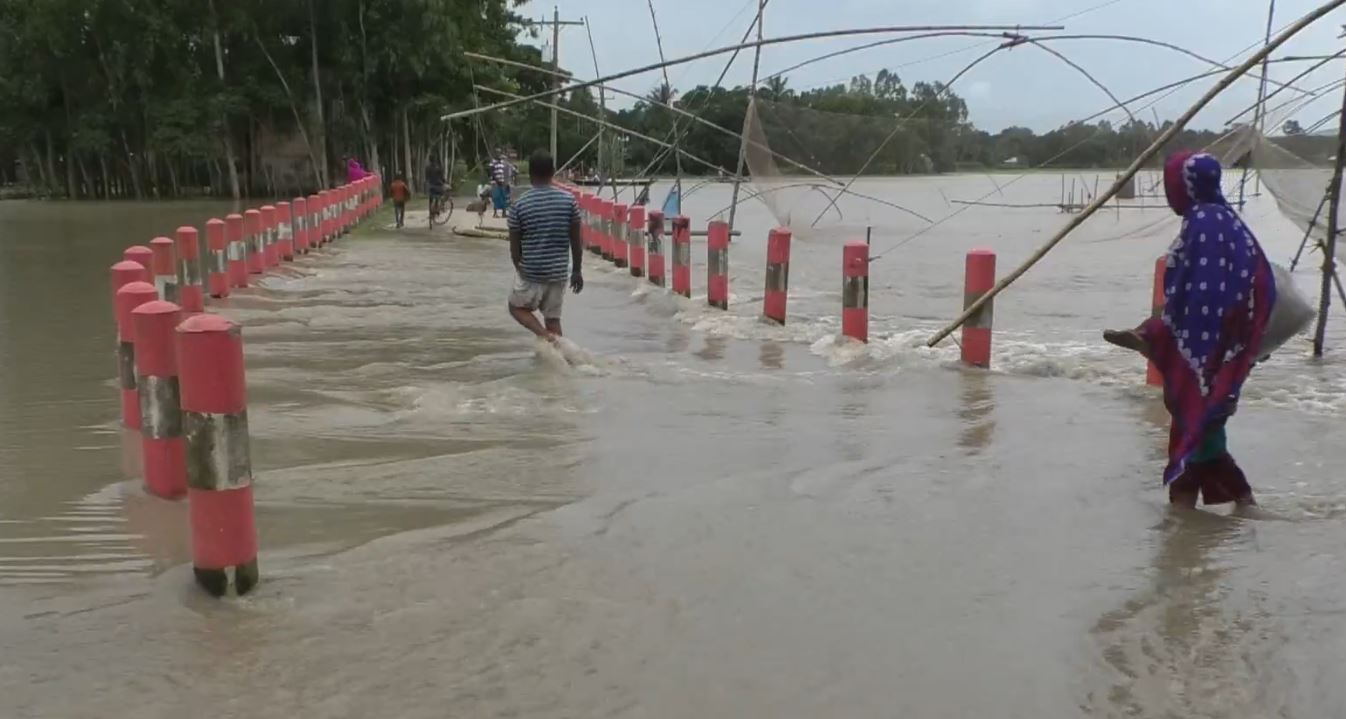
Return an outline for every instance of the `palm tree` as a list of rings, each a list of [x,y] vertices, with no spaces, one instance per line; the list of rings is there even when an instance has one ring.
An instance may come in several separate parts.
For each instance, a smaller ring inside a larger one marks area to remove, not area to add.
[[[772,76],[766,80],[762,89],[767,96],[773,100],[779,100],[783,98],[791,92],[787,87],[788,83],[788,78],[783,76]]]
[[[653,103],[667,105],[672,104],[677,92],[666,82],[661,82],[649,91],[646,96],[646,99]]]

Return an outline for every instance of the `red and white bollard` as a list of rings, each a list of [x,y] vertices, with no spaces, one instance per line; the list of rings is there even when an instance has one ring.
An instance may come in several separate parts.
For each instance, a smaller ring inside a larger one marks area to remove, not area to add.
[[[648,213],[647,230],[647,252],[646,260],[648,267],[648,276],[650,283],[663,288],[666,283],[663,251],[664,215],[661,211],[653,210]]]
[[[329,203],[329,222],[330,228],[329,235],[332,241],[338,239],[342,233],[341,222],[341,195],[340,188],[334,188],[329,191],[328,199]]]
[[[792,233],[788,228],[779,227],[770,231],[768,238],[764,304],[763,313],[765,319],[776,324],[785,324],[787,311],[789,267]]]
[[[139,399],[136,380],[136,339],[132,312],[141,305],[158,300],[158,293],[154,286],[146,282],[137,281],[124,284],[116,293],[115,306],[118,334],[118,377],[121,394],[121,409],[123,426],[137,430],[141,428]]]
[[[349,220],[349,226],[352,231],[359,224],[359,209],[360,187],[360,183],[354,183],[348,187],[348,200],[347,200]]]
[[[322,217],[321,225],[322,227],[322,243],[325,244],[332,242],[335,238],[333,213],[334,209],[333,204],[333,191],[329,190],[323,190],[319,192]]]
[[[174,241],[166,237],[157,237],[150,241],[150,247],[152,254],[152,270],[155,286],[160,298],[172,302],[177,302],[178,278]]]
[[[219,298],[228,297],[230,285],[228,274],[229,270],[229,247],[226,238],[226,226],[224,220],[213,218],[206,222],[206,228],[208,255],[207,272],[207,289],[211,297]]]
[[[201,274],[199,234],[195,227],[181,226],[175,232],[176,253],[178,262],[178,276],[181,282],[178,288],[178,302],[182,311],[188,313],[204,312],[204,291]]]
[[[613,225],[613,212],[614,202],[600,199],[598,203],[598,215],[599,239],[602,258],[612,263],[615,258],[613,247],[615,243],[612,233]]]
[[[722,221],[713,221],[708,224],[707,245],[707,301],[709,305],[721,309],[727,309],[729,294],[729,225]]]
[[[344,185],[342,191],[343,203],[342,201],[343,215],[343,234],[347,234],[353,229],[355,224],[354,207],[354,188],[350,185]]]
[[[963,362],[977,367],[990,368],[991,362],[993,300],[984,305],[964,323],[962,330],[961,357]],[[996,259],[994,251],[986,249],[973,249],[966,255],[964,305],[965,310],[994,286]]]
[[[137,283],[148,284],[150,280],[150,272],[137,262],[126,260],[121,260],[110,267],[111,283],[111,298],[118,339],[118,380],[121,391],[121,410],[123,424],[128,427],[134,427],[138,421],[138,400],[134,399],[135,392],[134,357],[129,348],[123,349],[122,344],[123,335],[130,341],[133,337],[129,325],[123,330],[124,324],[120,307],[119,290],[128,284]]]
[[[296,197],[291,201],[292,225],[294,252],[296,256],[309,253],[309,241],[307,231],[307,200],[303,197]]]
[[[314,222],[311,226],[312,237],[311,242],[311,247],[319,247],[325,244],[327,240],[326,234],[327,230],[327,210],[326,206],[327,198],[325,192],[321,190],[310,197],[309,205],[311,213],[314,217]]]
[[[643,277],[645,273],[645,247],[644,236],[646,224],[645,207],[632,205],[628,211],[628,223],[626,239],[628,246],[628,254],[630,273],[632,277]]]
[[[259,210],[261,217],[261,243],[263,250],[263,264],[266,269],[274,268],[280,264],[280,253],[278,241],[278,222],[276,206],[264,205]]]
[[[145,486],[150,493],[162,498],[176,498],[186,493],[186,470],[179,395],[179,386],[175,344],[175,330],[181,319],[181,309],[174,303],[160,300],[145,303],[133,310],[136,377],[141,425],[142,452]]]
[[[153,251],[148,247],[141,245],[134,245],[125,249],[123,255],[124,260],[136,262],[140,264],[149,272],[153,275]]]
[[[244,225],[245,221],[243,215],[232,213],[224,217],[227,246],[227,272],[230,286],[236,288],[248,287],[249,283],[247,261],[249,247]]]
[[[322,243],[320,218],[321,210],[321,196],[316,193],[308,196],[306,206],[308,214],[307,232],[308,236],[308,244],[310,251],[316,250]]]
[[[199,585],[213,596],[245,595],[259,580],[257,560],[258,545],[254,513],[241,327],[221,316],[204,313],[187,319],[177,328],[177,351],[181,380],[181,402],[187,461],[187,479],[194,574]]]
[[[331,218],[331,236],[334,240],[344,234],[342,218],[342,192],[339,187],[331,190],[329,197],[331,204],[330,210]]]
[[[618,268],[627,268],[629,264],[628,259],[627,225],[628,211],[628,205],[613,203],[612,208],[612,219],[610,225],[611,244],[613,251],[614,264]]]
[[[249,274],[262,274],[265,270],[265,242],[260,211],[256,209],[249,209],[244,212],[244,224],[245,242],[247,250],[246,257],[247,270]]]
[[[869,245],[864,242],[847,242],[843,248],[842,324],[842,335],[867,343],[868,337]]]
[[[692,297],[692,222],[690,218],[679,215],[673,218],[673,293],[688,297]]]
[[[590,248],[593,253],[601,256],[604,248],[602,234],[602,199],[596,196],[590,196],[589,205]]]
[[[277,240],[279,256],[282,261],[289,262],[295,259],[295,245],[291,207],[289,202],[282,201],[277,203],[276,207],[277,221]]]
[[[117,292],[125,285],[134,282],[142,282],[149,283],[151,279],[149,272],[138,262],[123,260],[112,265],[110,269],[112,299],[115,307]]]
[[[576,196],[576,201],[579,209],[581,224],[581,239],[582,247],[587,250],[592,249],[592,242],[588,201],[588,194],[581,194]]]
[[[1152,296],[1152,317],[1158,318],[1162,316],[1166,301],[1164,282],[1167,260],[1164,255],[1155,260]],[[1163,375],[1152,362],[1147,362],[1147,384],[1151,386],[1163,386]]]

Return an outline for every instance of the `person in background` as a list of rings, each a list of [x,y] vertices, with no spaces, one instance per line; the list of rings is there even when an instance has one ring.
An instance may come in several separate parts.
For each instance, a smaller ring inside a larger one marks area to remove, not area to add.
[[[405,181],[403,175],[399,173],[390,186],[390,193],[394,206],[396,227],[400,229],[404,226],[405,208],[407,203],[410,198],[410,190]]]
[[[348,158],[347,163],[347,182],[352,183],[369,176],[370,174],[354,156]]]
[[[506,164],[502,150],[497,152],[497,158],[490,163],[491,192],[493,212],[493,218],[505,216],[508,205],[509,197],[508,187],[506,183]]]
[[[508,302],[509,313],[517,322],[540,338],[553,341],[562,335],[561,310],[567,284],[577,294],[582,291],[584,283],[581,271],[582,249],[578,203],[571,194],[553,185],[555,162],[549,153],[539,150],[529,160],[530,188],[507,211],[511,259],[517,274]],[[543,317],[540,323],[536,313]]]
[[[437,157],[432,157],[425,171],[425,177],[427,192],[430,198],[432,207],[437,207],[442,201],[445,195],[445,176],[443,168]]]
[[[1163,376],[1165,403],[1172,417],[1168,464],[1162,477],[1174,506],[1193,508],[1200,497],[1207,506],[1231,502],[1245,508],[1256,504],[1245,475],[1227,450],[1225,425],[1235,411],[1243,383],[1262,354],[1263,341],[1277,293],[1272,268],[1256,239],[1221,193],[1221,164],[1209,154],[1185,152],[1170,157],[1165,166],[1164,181],[1168,204],[1183,220],[1179,237],[1170,247],[1163,279],[1165,302],[1161,315],[1147,320],[1135,329],[1104,332],[1105,341],[1145,354]]]

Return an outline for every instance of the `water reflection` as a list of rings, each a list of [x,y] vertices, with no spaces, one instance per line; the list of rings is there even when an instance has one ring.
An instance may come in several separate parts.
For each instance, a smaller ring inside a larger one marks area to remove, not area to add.
[[[1160,545],[1153,562],[1151,587],[1100,618],[1091,631],[1100,646],[1101,661],[1114,679],[1105,692],[1089,694],[1090,707],[1131,715],[1163,716],[1214,715],[1203,713],[1214,706],[1229,704],[1231,709],[1239,708],[1238,696],[1244,687],[1240,675],[1246,672],[1246,636],[1251,629],[1245,619],[1225,610],[1223,603],[1230,591],[1224,582],[1228,569],[1219,562],[1216,554],[1244,533],[1244,520],[1198,511],[1170,509],[1157,529]]]
[[[131,536],[129,542],[138,554],[148,559],[153,573],[158,573],[191,560],[191,549],[187,502],[166,500],[151,496],[138,487],[127,489],[123,509],[127,528]]]
[[[978,454],[989,445],[994,436],[995,422],[991,417],[995,407],[993,389],[989,373],[981,371],[963,369],[958,372],[960,387],[960,407],[958,413],[963,428],[959,434],[958,446],[972,455]]]
[[[839,457],[860,457],[866,454],[867,444],[864,438],[863,425],[867,422],[873,422],[875,416],[872,406],[872,401],[876,388],[876,381],[870,377],[850,376],[841,381],[837,394],[840,401],[836,415],[843,420],[835,423],[836,431],[833,442]]]
[[[672,327],[667,338],[666,346],[666,350],[671,353],[681,353],[687,351],[690,346],[690,331],[684,326],[679,324]]]
[[[140,479],[143,475],[143,445],[141,433],[137,430],[119,426],[118,431],[120,442],[121,471],[124,479]]]
[[[705,338],[703,348],[693,354],[705,360],[710,361],[722,360],[725,355],[725,351],[727,344],[727,339],[722,336],[707,335]]]
[[[779,343],[773,342],[764,342],[760,345],[759,356],[759,362],[763,368],[776,370],[783,369],[784,365],[784,349]]]
[[[1149,434],[1156,439],[1151,444],[1149,459],[1160,462],[1166,462],[1168,454],[1168,440],[1171,423],[1171,418],[1163,402],[1161,395],[1156,392],[1153,397],[1148,397],[1139,404],[1139,417],[1147,425],[1153,429]]]

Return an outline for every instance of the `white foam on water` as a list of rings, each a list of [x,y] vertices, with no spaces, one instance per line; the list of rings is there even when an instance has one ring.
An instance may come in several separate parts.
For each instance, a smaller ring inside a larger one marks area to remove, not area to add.
[[[559,337],[554,343],[538,338],[535,342],[535,354],[541,366],[551,371],[565,373],[573,373],[585,376],[605,376],[611,374],[612,364],[565,337]]]

